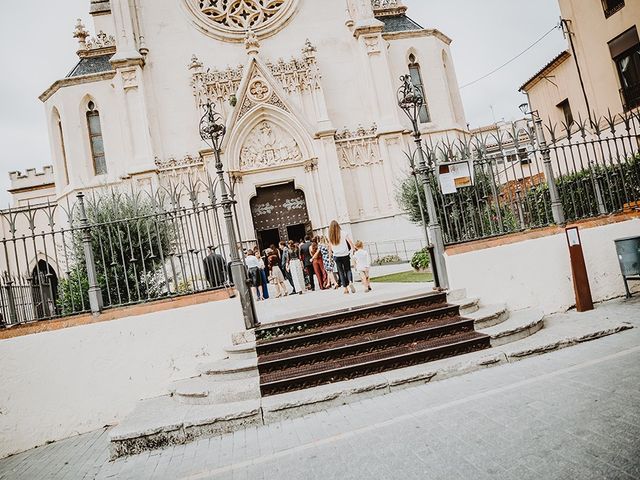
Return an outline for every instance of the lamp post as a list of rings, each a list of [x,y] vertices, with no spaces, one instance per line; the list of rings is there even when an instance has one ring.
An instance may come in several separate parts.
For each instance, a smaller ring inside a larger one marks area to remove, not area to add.
[[[538,111],[534,110],[530,110],[528,103],[524,103],[519,106],[524,115],[531,115],[534,125],[533,131],[537,145],[539,146],[543,159],[544,171],[549,190],[551,201],[551,206],[553,219],[556,225],[564,225],[566,221],[563,207],[555,179],[551,162],[550,150],[546,142],[544,132],[543,123]]]
[[[204,113],[200,122],[200,136],[212,149],[214,154],[216,173],[218,177],[221,191],[221,203],[230,247],[231,267],[232,278],[239,295],[242,308],[245,325],[247,329],[255,328],[257,324],[255,306],[252,294],[248,285],[246,268],[238,247],[233,216],[233,206],[234,202],[229,196],[224,176],[224,168],[220,154],[221,145],[226,133],[226,128],[221,117],[209,102],[204,107]]]
[[[433,168],[431,160],[427,163],[425,159],[419,127],[420,110],[424,107],[424,100],[421,90],[411,82],[411,75],[405,75],[400,78],[402,84],[397,93],[398,104],[410,120],[412,124],[414,141],[416,145],[417,159],[416,172],[420,175],[426,199],[428,219],[427,231],[429,240],[434,250],[435,263],[434,268],[437,284],[440,288],[448,289],[449,285],[444,254],[444,242],[429,178]]]

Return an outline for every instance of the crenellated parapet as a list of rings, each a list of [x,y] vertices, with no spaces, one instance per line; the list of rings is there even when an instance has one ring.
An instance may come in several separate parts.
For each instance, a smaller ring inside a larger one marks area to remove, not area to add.
[[[54,171],[53,166],[49,165],[43,167],[41,171],[40,171],[35,168],[26,169],[24,173],[20,171],[15,171],[9,172],[10,183],[10,187],[8,191],[12,193],[39,189],[51,186],[55,183]]]

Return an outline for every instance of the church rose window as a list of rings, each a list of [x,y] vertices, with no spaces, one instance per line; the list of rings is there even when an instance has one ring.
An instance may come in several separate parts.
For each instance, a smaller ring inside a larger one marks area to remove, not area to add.
[[[192,15],[195,21],[205,32],[219,39],[229,41],[241,41],[248,30],[252,30],[260,37],[265,37],[273,34],[281,28],[295,10],[298,0],[183,0],[184,4]]]

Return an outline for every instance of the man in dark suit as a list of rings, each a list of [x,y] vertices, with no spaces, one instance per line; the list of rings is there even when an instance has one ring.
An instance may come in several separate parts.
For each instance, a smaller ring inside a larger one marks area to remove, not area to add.
[[[210,254],[202,260],[206,279],[211,289],[212,288],[218,288],[224,286],[227,279],[225,270],[227,263],[223,256],[215,252],[216,247],[211,249]]]
[[[313,269],[312,256],[310,250],[312,244],[311,239],[309,235],[306,235],[304,243],[300,245],[300,250],[302,258],[305,275],[307,281],[310,286],[312,291],[315,291],[314,273]]]

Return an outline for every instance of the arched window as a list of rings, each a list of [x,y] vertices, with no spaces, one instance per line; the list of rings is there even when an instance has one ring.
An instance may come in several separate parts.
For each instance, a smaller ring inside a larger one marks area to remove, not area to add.
[[[423,106],[420,110],[419,114],[421,123],[427,123],[431,121],[427,103],[427,99],[423,81],[422,78],[419,64],[417,63],[415,55],[411,54],[409,57],[409,70],[412,82],[415,86],[419,88],[424,100]]]
[[[89,101],[87,105],[87,120],[91,151],[95,175],[107,174],[107,169],[104,148],[102,133],[99,113],[96,109],[93,101]]]
[[[54,108],[53,121],[53,125],[54,131],[57,136],[57,144],[60,157],[63,163],[64,184],[68,186],[69,180],[68,167],[66,151],[63,128],[62,122],[58,111]]]

